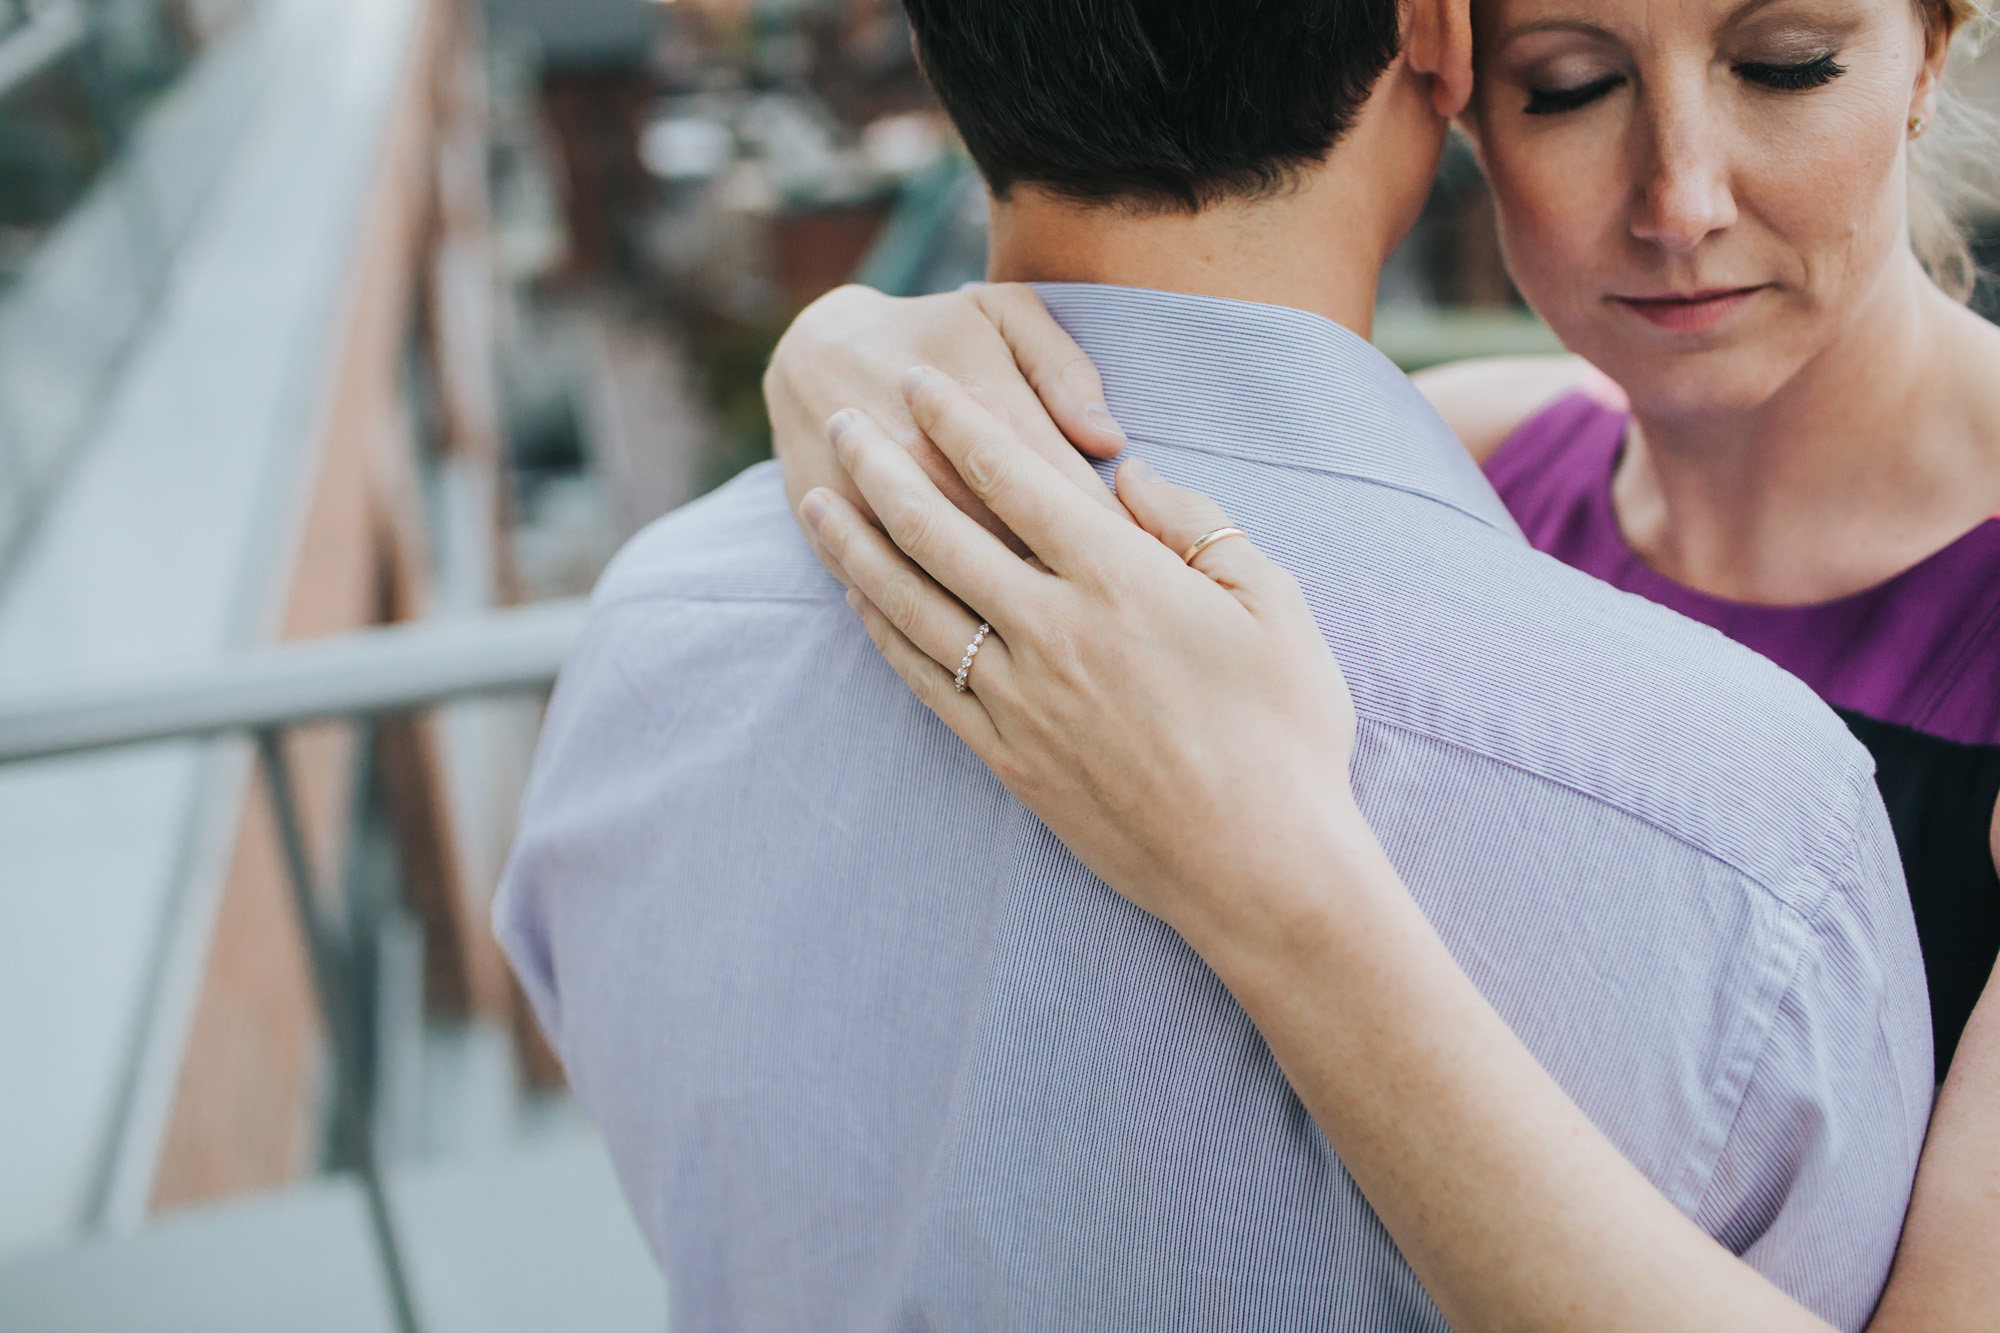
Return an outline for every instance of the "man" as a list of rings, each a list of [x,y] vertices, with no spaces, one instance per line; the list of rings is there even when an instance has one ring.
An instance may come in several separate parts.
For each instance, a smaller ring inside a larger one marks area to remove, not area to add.
[[[1363,706],[1353,785],[1373,828],[1459,961],[1577,1102],[1674,1202],[1801,1300],[1847,1328],[1865,1322],[1892,1252],[1927,1112],[1931,1075],[1889,1055],[1928,1049],[1923,977],[1888,829],[1862,753],[1803,688],[1745,651],[1531,553],[1467,457],[1403,378],[1361,341],[1379,266],[1416,213],[1470,73],[1465,13],[1448,0],[1186,0],[1160,7],[1078,0],[908,0],[920,57],[995,193],[992,277],[1030,281],[1098,365],[1136,452],[1219,500],[1305,588]],[[768,466],[653,527],[618,559],[557,695],[498,913],[500,932],[585,1107],[602,1127],[686,1328],[1441,1328],[1443,1323],[1226,991],[1171,932],[1100,885],[901,687],[795,529],[777,472]]]

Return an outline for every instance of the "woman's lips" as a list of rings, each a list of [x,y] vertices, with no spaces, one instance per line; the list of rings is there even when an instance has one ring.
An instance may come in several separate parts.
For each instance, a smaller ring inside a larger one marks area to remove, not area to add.
[[[1612,300],[1627,307],[1656,326],[1670,332],[1683,333],[1703,332],[1713,328],[1766,286],[1717,289],[1639,297],[1613,296]]]

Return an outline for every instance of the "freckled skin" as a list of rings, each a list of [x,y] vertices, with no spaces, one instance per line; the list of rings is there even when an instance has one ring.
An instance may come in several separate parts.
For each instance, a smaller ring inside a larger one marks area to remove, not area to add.
[[[1464,121],[1495,189],[1503,251],[1520,290],[1574,352],[1618,384],[1634,413],[1611,494],[1627,542],[1657,572],[1712,595],[1765,604],[1806,604],[1849,595],[1894,576],[2000,511],[2000,332],[1942,292],[1926,275],[1909,242],[1911,125],[1935,119],[1949,32],[1914,0],[1473,0],[1476,82]],[[1507,414],[1490,403],[1471,420],[1475,454]],[[1443,372],[1424,387],[1452,401],[1467,395]],[[1540,404],[1520,401],[1514,422]]]
[[[1474,5],[1478,68],[1471,122],[1500,204],[1502,242],[1510,270],[1524,295],[1570,347],[1620,383],[1643,416],[1747,411],[1767,401],[1834,342],[1864,333],[1866,306],[1892,295],[1892,277],[1906,262],[1905,116],[1927,55],[1922,18],[1899,0],[1779,0],[1732,24],[1727,0],[1657,0],[1629,7],[1577,0],[1480,0]],[[1667,337],[1606,297],[1773,284],[1710,337]],[[1823,87],[1787,92],[1747,81],[1732,66],[1743,62],[1796,63],[1830,51],[1846,71]],[[1525,112],[1536,86],[1569,86],[1616,74],[1625,82],[1586,107],[1551,116]],[[1523,26],[1571,19],[1602,29],[1522,32]]]
[[[1696,571],[1674,568],[1667,497],[1657,474],[1672,471],[1672,425],[1728,442],[1722,420],[1750,421],[1773,436],[1804,400],[1821,405],[1817,426],[1851,427],[1895,378],[1884,370],[1884,346],[1911,329],[1907,313],[1935,295],[1909,252],[1907,154],[1911,115],[1933,116],[1937,49],[1918,10],[1902,0],[1779,0],[1753,7],[1731,0],[1474,0],[1476,83],[1467,121],[1496,194],[1503,251],[1518,288],[1572,350],[1618,383],[1640,421],[1614,493],[1626,535],[1659,567],[1700,585]],[[1735,314],[1705,333],[1664,332],[1612,298],[1763,285]],[[1859,567],[1820,562],[1823,585],[1776,590],[1769,600],[1811,600],[1879,581],[1935,546],[1934,524],[1916,524],[1904,542],[1861,554]],[[1745,64],[1793,66],[1825,55],[1838,62],[1840,75],[1814,88],[1782,90],[1743,77]],[[1964,512],[1977,520],[2000,496],[1988,466],[1951,468],[1970,496]],[[1539,93],[1610,83],[1601,97],[1555,114],[1533,114]],[[1810,547],[1782,541],[1763,544],[1768,562],[1797,571],[1814,565]],[[1966,396],[1949,375],[1906,391],[1928,399]],[[1964,413],[1991,437],[1989,402]],[[1712,451],[1695,466],[1722,474],[1727,464]],[[1508,410],[1504,427],[1486,430],[1488,450],[1518,418]],[[1759,551],[1731,551],[1740,573]],[[1994,855],[2000,865],[2000,809],[1995,810]],[[1970,341],[1993,345],[1991,331],[1978,326]],[[1857,399],[1856,411],[1841,411],[1840,393]],[[1840,461],[1829,441],[1827,469]]]

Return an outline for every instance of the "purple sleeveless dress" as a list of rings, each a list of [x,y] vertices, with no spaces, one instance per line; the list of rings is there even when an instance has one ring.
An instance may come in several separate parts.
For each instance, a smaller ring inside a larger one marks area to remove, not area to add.
[[[1989,834],[2000,791],[2000,516],[1987,521],[1932,555],[1873,588],[1834,601],[1804,606],[1764,606],[1731,601],[1686,588],[1647,566],[1625,542],[1612,505],[1611,486],[1629,417],[1579,394],[1561,399],[1523,423],[1488,460],[1487,474],[1533,546],[1573,566],[1714,628],[1793,672],[1833,706],[1873,754],[1906,872],[1930,984],[1939,1081],[2000,953],[2000,873],[1994,866]]]

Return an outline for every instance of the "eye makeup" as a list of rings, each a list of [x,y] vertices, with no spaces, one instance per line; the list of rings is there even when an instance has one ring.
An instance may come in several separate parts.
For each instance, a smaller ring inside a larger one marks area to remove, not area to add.
[[[1844,74],[1847,67],[1837,62],[1831,51],[1806,60],[1794,62],[1740,61],[1731,66],[1732,71],[1745,82],[1776,92],[1803,92],[1825,86]],[[1624,73],[1612,73],[1589,81],[1564,87],[1531,87],[1524,113],[1533,116],[1552,116],[1579,110],[1600,100],[1629,81]]]
[[[1746,81],[1777,91],[1788,92],[1804,91],[1824,86],[1846,73],[1845,66],[1836,62],[1831,52],[1810,60],[1791,64],[1776,64],[1760,62],[1739,62],[1732,67],[1735,73]]]
[[[1613,73],[1587,83],[1567,88],[1531,88],[1525,114],[1539,116],[1555,115],[1579,109],[1599,100],[1628,81],[1623,73]]]

